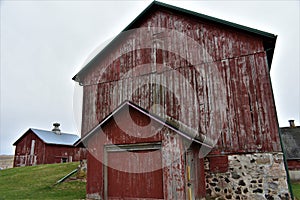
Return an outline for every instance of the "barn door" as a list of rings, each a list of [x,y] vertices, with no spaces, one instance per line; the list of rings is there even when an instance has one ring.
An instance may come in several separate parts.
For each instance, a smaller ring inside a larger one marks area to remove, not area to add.
[[[185,169],[186,189],[186,199],[189,200],[194,200],[195,198],[195,188],[196,184],[195,179],[196,179],[195,174],[195,162],[192,150],[190,149],[189,148],[186,152],[185,161],[186,165]]]
[[[105,199],[163,199],[163,178],[162,167],[161,144],[153,144],[149,144],[129,145],[119,145],[107,146],[105,149],[105,160],[106,166],[104,166],[104,193]]]

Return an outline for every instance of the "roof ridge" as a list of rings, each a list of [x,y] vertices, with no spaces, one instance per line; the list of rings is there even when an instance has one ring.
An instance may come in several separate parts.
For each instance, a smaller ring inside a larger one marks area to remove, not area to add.
[[[140,17],[152,7],[156,5],[159,6],[170,9],[176,10],[176,11],[197,17],[203,18],[203,19],[221,24],[228,26],[229,26],[240,29],[246,31],[254,33],[265,37],[275,38],[276,36],[277,35],[268,32],[259,30],[255,28],[253,28],[243,25],[225,20],[219,18],[204,14],[194,11],[179,7],[169,4],[154,0],[151,4],[149,4],[133,21],[122,31],[125,31],[133,25],[138,19]]]
[[[35,128],[30,128],[28,129],[35,130],[42,131],[54,133],[54,134],[56,133],[50,130],[41,129]],[[74,135],[79,136],[77,134],[73,133],[61,132],[61,134]]]

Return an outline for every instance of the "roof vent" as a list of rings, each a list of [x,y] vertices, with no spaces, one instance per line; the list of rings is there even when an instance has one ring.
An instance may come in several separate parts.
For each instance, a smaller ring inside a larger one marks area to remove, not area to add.
[[[60,135],[61,134],[61,130],[59,129],[60,123],[53,123],[54,129],[53,127],[52,132],[54,132],[56,134]]]
[[[294,121],[295,120],[288,120],[291,128],[295,128],[296,127]]]

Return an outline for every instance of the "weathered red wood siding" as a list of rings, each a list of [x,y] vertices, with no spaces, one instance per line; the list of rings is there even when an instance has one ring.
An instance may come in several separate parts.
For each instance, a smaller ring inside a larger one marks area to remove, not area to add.
[[[124,144],[133,146],[143,144],[161,143],[161,150],[150,151],[152,156],[143,153],[143,150],[139,151],[139,156],[135,155],[131,155],[131,151],[124,153],[125,155],[112,156],[108,152],[107,164],[108,162],[108,172],[116,174],[114,177],[108,176],[108,196],[112,194],[116,197],[134,197],[172,199],[185,199],[186,195],[185,170],[185,163],[184,156],[186,146],[183,138],[167,128],[162,126],[148,117],[134,109],[129,109],[129,113],[123,110],[105,123],[100,132],[96,133],[88,139],[87,147],[89,151],[87,162],[87,192],[88,196],[97,195],[104,199],[105,187],[104,166],[105,146],[113,144],[118,145]],[[195,197],[205,197],[205,191],[203,160],[197,160],[199,147],[195,151],[196,168],[197,172]],[[131,186],[125,185],[120,188],[120,183],[109,182],[121,176],[127,180],[138,179],[143,180],[147,177],[152,177],[151,183],[155,182],[155,185],[148,185],[145,183],[139,183],[149,189],[147,190],[138,190],[140,184],[135,181]],[[146,170],[146,173],[133,173],[142,170]],[[141,128],[135,128],[137,123]],[[112,165],[118,167],[113,169]],[[120,160],[125,159],[123,163]]]
[[[300,160],[289,160],[287,161],[288,167],[288,169],[291,170],[300,170]]]
[[[31,146],[32,140],[35,140],[35,146],[34,155],[36,155],[36,164],[40,164],[44,163],[44,157],[42,156],[44,151],[43,150],[45,147],[45,145],[43,141],[38,138],[35,134],[30,131],[26,136],[22,138],[16,146],[15,151],[14,163],[14,167],[16,167],[20,166],[20,164],[27,166],[30,166],[31,164],[27,162],[29,161],[28,159],[25,164],[25,161],[25,160],[22,161],[22,159],[27,159],[25,158],[30,159]]]
[[[84,86],[82,132],[83,136],[95,126],[124,100],[128,99],[146,109],[150,109],[153,103],[161,105],[163,109],[158,108],[151,111],[158,115],[165,118],[164,108],[167,115],[179,120],[186,125],[212,137],[220,136],[215,151],[232,152],[281,151],[278,134],[278,130],[268,67],[262,39],[244,32],[177,14],[169,11],[158,10],[140,21],[138,27],[161,27],[181,32],[192,38],[200,47],[208,52],[208,56],[200,50],[196,51],[193,46],[183,45],[182,41],[169,35],[169,39],[163,44],[154,42],[153,32],[133,32],[114,47],[102,58],[95,61],[81,81]],[[174,77],[170,71],[161,68],[161,63],[178,72],[184,77],[178,78]],[[169,47],[174,52],[184,52],[185,57],[181,57],[167,50]],[[196,93],[196,99],[187,89],[190,84]],[[148,63],[148,68],[139,71],[137,67]],[[138,49],[141,46],[148,46],[149,48]],[[190,60],[196,61],[191,66]],[[143,85],[145,79],[149,84]],[[162,45],[168,46],[161,50]],[[173,88],[173,93],[167,89]],[[175,96],[180,95],[180,100]],[[167,88],[161,86],[167,84]],[[194,112],[197,108],[200,112]],[[134,87],[139,89],[133,91]]]
[[[62,158],[66,158],[67,160],[67,162],[71,162],[70,157],[71,155],[72,162],[76,162],[86,158],[86,154],[85,149],[77,147],[68,146],[64,145],[56,145],[46,144],[45,149],[45,160],[44,164],[56,163],[60,163],[62,162]]]

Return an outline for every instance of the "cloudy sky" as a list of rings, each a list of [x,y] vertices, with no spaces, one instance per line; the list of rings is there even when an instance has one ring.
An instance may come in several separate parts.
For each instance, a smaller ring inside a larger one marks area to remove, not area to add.
[[[0,154],[14,154],[14,149],[12,145],[29,127],[51,130],[53,122],[60,122],[62,131],[78,134],[79,120],[78,113],[73,110],[78,107],[79,102],[77,97],[78,87],[71,79],[80,69],[92,53],[105,41],[113,37],[126,27],[139,13],[149,5],[152,1],[1,1],[1,88],[0,101],[1,109],[0,132]],[[271,72],[271,78],[279,122],[280,126],[288,126],[288,119],[295,119],[296,125],[300,125],[299,73],[299,12],[300,6],[298,1],[202,1],[161,1],[180,7],[254,28],[278,35]]]

